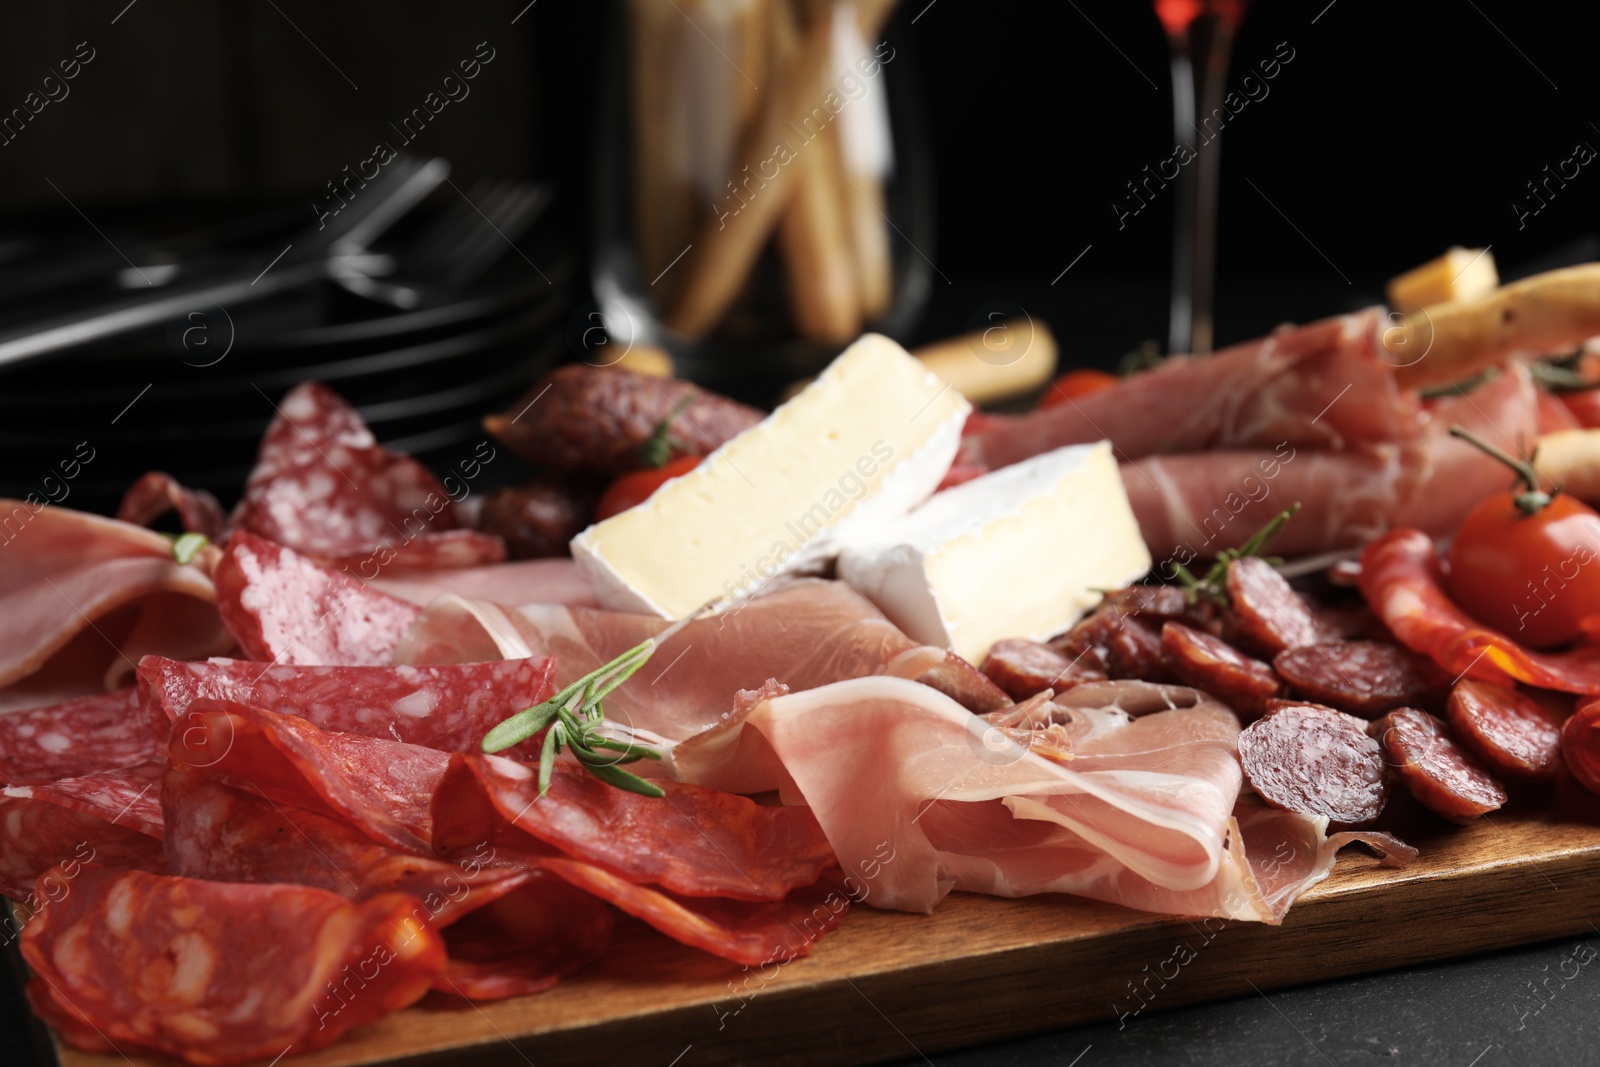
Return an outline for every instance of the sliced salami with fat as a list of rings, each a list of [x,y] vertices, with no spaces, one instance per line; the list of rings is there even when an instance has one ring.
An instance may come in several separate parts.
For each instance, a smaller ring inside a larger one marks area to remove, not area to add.
[[[355,409],[321,383],[307,382],[291,390],[278,405],[278,413],[266,432],[240,502],[231,518],[232,528],[252,532],[324,561],[350,565],[364,578],[373,578],[389,567],[458,567],[497,562],[507,557],[501,540],[472,530],[459,530],[454,501],[443,485],[421,463],[380,446]]]
[[[0,785],[41,785],[62,779],[164,759],[164,749],[148,729],[140,712],[137,692],[130,688],[113,693],[88,696],[51,706],[0,715]]]
[[[436,749],[321,729],[302,719],[231,701],[204,698],[195,701],[173,727],[168,749],[175,769],[206,775],[260,794],[275,802],[310,808],[343,820],[379,842],[420,855],[431,854],[431,802],[451,757]]]
[[[333,1042],[346,1031],[408,1006],[423,997],[447,963],[440,933],[409,918],[417,899],[403,894],[383,894],[357,905],[324,890],[290,885],[242,885],[91,867],[80,872],[69,892],[40,910],[23,931],[22,952],[35,976],[27,991],[33,1009],[75,1046],[89,1051],[166,1053],[197,1065],[235,1064],[311,1051]]]
[[[163,736],[198,698],[218,698],[253,705],[286,715],[297,715],[319,727],[450,751],[477,751],[485,734],[503,719],[543,701],[553,693],[554,659],[545,657],[443,666],[309,666],[215,659],[203,662],[181,662],[149,656],[138,665],[139,694]],[[513,754],[537,757],[537,749],[525,741]]]
[[[306,664],[378,665],[388,663],[402,636],[421,612],[416,606],[371,587],[349,575],[329,569],[296,552],[252,534],[237,532],[232,536],[215,572],[219,615],[244,652],[253,659],[277,663]]]
[[[446,851],[494,838],[498,828],[511,825],[550,848],[609,869],[634,882],[658,884],[671,891],[698,897],[720,896],[746,900],[779,900],[797,887],[812,885],[836,860],[810,808],[760,805],[746,797],[680,783],[659,782],[668,795],[652,799],[608,786],[566,762],[558,763],[548,794],[540,798],[535,769],[496,756],[454,755],[434,798],[435,844]]]

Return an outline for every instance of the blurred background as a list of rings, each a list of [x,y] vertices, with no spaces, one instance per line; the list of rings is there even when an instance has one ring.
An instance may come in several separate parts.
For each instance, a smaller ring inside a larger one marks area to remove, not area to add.
[[[445,5],[406,0],[100,1],[12,10],[0,48],[0,347],[50,316],[69,322],[106,293],[43,291],[43,271],[97,256],[126,295],[165,284],[150,268],[176,270],[178,281],[237,276],[250,307],[209,299],[199,320],[182,306],[142,332],[0,367],[0,446],[8,455],[2,492],[24,492],[30,471],[87,436],[108,446],[79,493],[82,506],[106,507],[134,468],[169,466],[230,499],[275,398],[298,376],[321,375],[359,404],[381,437],[439,462],[468,445],[478,414],[503,404],[543,366],[594,350],[597,283],[654,292],[638,269],[618,283],[604,261],[609,241],[626,247],[637,182],[656,180],[628,127],[629,83],[654,51],[629,35],[638,4],[534,0]],[[1233,49],[1229,85],[1250,97],[1221,133],[1216,343],[1382,300],[1385,279],[1457,245],[1491,248],[1504,276],[1594,257],[1600,166],[1578,161],[1600,144],[1588,35],[1547,4],[1265,0],[1249,5]],[[1049,323],[1066,366],[1109,366],[1146,340],[1166,343],[1175,195],[1130,189],[1174,155],[1168,44],[1151,4],[1138,0],[1006,5],[910,0],[889,6],[874,40],[893,51],[884,73],[895,130],[895,173],[886,210],[899,287],[911,277],[921,288],[883,324],[910,346],[984,326],[994,307]],[[332,184],[367,165],[378,143],[450,164],[449,178],[383,238],[399,242],[381,270],[357,255],[354,281],[260,301],[262,279],[286,278],[308,246],[302,238],[335,203]],[[489,213],[515,232],[466,283],[425,289],[422,319],[399,319],[392,293],[359,292],[445,218],[526,193],[525,210]],[[827,342],[790,368],[770,335],[741,347],[735,310],[707,367],[742,364],[736,392],[767,403]],[[681,20],[676,40],[715,42],[704,28],[728,5],[680,0],[656,11]],[[784,315],[770,294],[739,296],[758,330]],[[1242,82],[1274,57],[1282,61],[1270,81]],[[726,69],[707,92],[738,83]]]

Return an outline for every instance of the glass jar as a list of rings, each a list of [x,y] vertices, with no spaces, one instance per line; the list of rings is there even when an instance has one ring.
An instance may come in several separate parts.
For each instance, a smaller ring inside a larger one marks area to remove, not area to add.
[[[673,355],[681,375],[730,394],[763,403],[788,382],[811,375],[866,329],[903,337],[913,326],[927,299],[932,272],[932,185],[906,51],[887,30],[894,0],[617,0],[607,56],[596,195],[594,287],[608,333],[616,343],[658,345]]]

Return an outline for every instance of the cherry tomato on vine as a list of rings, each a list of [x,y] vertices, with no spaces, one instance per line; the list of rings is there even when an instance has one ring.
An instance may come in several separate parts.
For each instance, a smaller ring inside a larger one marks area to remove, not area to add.
[[[1520,486],[1491,496],[1479,503],[1459,526],[1448,554],[1449,582],[1452,598],[1473,617],[1528,647],[1553,647],[1600,628],[1600,514],[1568,494],[1540,492],[1532,463],[1506,455],[1454,427],[1451,431],[1508,463],[1519,475]]]
[[[1038,408],[1047,408],[1066,404],[1070,401],[1109,389],[1119,384],[1123,380],[1117,375],[1104,371],[1089,369],[1076,369],[1061,375],[1046,389],[1038,404]]]
[[[684,455],[669,461],[662,466],[631,472],[616,479],[603,493],[596,508],[596,521],[604,520],[644,502],[665,482],[695,468],[702,460],[702,456]]]

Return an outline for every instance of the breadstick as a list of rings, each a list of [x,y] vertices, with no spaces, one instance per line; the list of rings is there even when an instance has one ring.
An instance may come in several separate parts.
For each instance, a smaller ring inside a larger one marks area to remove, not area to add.
[[[1541,476],[1578,498],[1590,503],[1600,503],[1600,429],[1571,429],[1543,435],[1536,440],[1535,465]]]
[[[633,142],[633,182],[635,242],[644,279],[655,278],[690,240],[695,214],[688,174],[679,157],[682,148],[677,142],[685,127],[681,34],[685,28],[684,18],[668,0],[630,0],[631,117]]]
[[[863,314],[868,322],[875,321],[888,311],[893,291],[892,261],[884,191],[884,175],[851,167],[848,153],[841,153],[846,184],[844,194]],[[895,7],[897,0],[857,0],[856,11],[857,23],[863,40],[870,46],[880,32]],[[869,92],[886,92],[882,85],[874,85]]]
[[[761,119],[739,145],[727,194],[701,228],[684,263],[684,278],[677,302],[665,320],[667,327],[689,338],[702,338],[717,326],[744,283],[750,269],[787,206],[800,170],[797,161],[810,146],[793,144],[804,117],[819,103],[812,89],[826,71],[831,41],[825,18],[805,34],[795,55],[771,88]]]
[[[1600,262],[1540,274],[1501,288],[1481,299],[1435,305],[1414,313],[1381,332],[1380,345],[1403,387],[1423,387],[1461,381],[1518,354],[1548,355],[1563,352],[1600,333]]]

